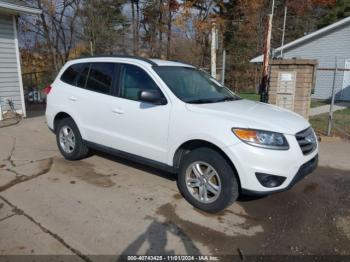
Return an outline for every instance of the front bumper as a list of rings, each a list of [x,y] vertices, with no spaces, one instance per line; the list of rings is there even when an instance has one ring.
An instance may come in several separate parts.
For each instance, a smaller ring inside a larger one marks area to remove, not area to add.
[[[288,190],[291,188],[298,182],[310,174],[317,168],[318,164],[318,155],[316,155],[316,156],[301,166],[291,182],[290,182],[288,186],[282,189],[276,190],[267,191],[261,192],[263,191],[258,191],[250,190],[242,188],[241,191],[242,194],[247,195],[257,196],[262,195],[267,195],[272,193],[276,193]]]
[[[294,135],[285,135],[286,138],[290,147],[288,150],[271,150],[252,146],[242,142],[228,147],[223,148],[223,150],[230,159],[235,167],[240,180],[241,189],[243,193],[252,193],[255,195],[263,195],[286,190],[290,188],[308,174],[312,172],[317,167],[318,161],[318,144],[314,151],[306,155],[304,155]],[[285,177],[284,182],[274,187],[266,187],[259,181],[256,175],[258,173],[268,174],[274,176]]]

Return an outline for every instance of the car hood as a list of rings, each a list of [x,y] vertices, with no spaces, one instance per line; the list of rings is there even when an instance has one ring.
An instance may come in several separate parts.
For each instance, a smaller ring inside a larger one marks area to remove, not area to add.
[[[258,129],[283,133],[286,134],[294,134],[309,127],[310,125],[302,116],[290,111],[273,105],[242,99],[240,100],[215,103],[199,104],[186,104],[188,110],[199,113],[212,115],[214,117],[224,118],[232,122],[232,127],[247,128]]]

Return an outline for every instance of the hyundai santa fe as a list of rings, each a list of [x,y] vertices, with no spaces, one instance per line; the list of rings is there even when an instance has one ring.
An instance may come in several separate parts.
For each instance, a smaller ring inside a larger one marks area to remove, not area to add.
[[[70,61],[64,66],[51,86],[46,88],[47,98],[46,118],[48,126],[56,134],[58,149],[67,160],[78,160],[88,155],[91,148],[100,150],[159,168],[177,174],[178,187],[184,198],[195,207],[208,212],[218,212],[234,202],[240,194],[266,195],[288,189],[316,168],[318,161],[318,146],[315,134],[309,123],[302,117],[294,113],[272,105],[246,100],[241,98],[206,73],[190,65],[178,62],[132,57],[89,57]]]

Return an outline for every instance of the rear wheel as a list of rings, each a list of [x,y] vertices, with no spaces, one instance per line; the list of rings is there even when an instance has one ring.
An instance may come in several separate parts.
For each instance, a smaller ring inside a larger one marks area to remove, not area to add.
[[[218,212],[224,209],[235,201],[239,195],[238,184],[235,174],[230,165],[227,161],[221,154],[214,150],[209,148],[200,148],[192,151],[187,155],[185,157],[181,163],[180,170],[178,176],[178,186],[181,193],[187,201],[197,208],[207,212],[213,213]]]
[[[57,123],[56,134],[56,139],[58,147],[61,153],[66,159],[71,160],[78,160],[87,156],[89,150],[82,138],[78,128],[72,118],[64,118]]]

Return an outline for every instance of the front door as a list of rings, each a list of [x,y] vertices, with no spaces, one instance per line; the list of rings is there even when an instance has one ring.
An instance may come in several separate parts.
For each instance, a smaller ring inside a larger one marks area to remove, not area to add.
[[[110,109],[112,113],[109,126],[111,125],[117,139],[113,141],[113,145],[116,149],[157,161],[166,164],[168,148],[168,129],[171,106],[169,102],[165,105],[155,105],[139,101],[138,94],[141,90],[160,90],[156,83],[146,71],[135,65],[127,64],[123,64],[120,69],[119,86],[118,96],[112,104]]]

